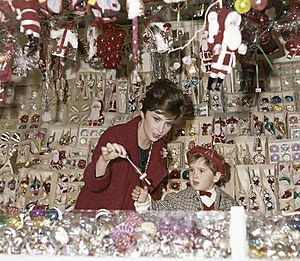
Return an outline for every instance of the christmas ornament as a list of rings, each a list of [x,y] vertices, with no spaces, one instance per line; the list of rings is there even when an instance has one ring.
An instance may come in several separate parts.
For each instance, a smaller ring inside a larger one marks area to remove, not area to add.
[[[63,7],[62,0],[38,0],[38,5],[40,13],[45,16],[48,17],[51,15],[55,15],[62,14],[63,10]]]
[[[287,41],[286,41],[285,45],[285,49],[288,51],[287,56],[288,59],[296,58],[300,57],[300,38],[296,39],[291,39]]]
[[[56,28],[51,29],[50,34],[50,38],[55,40],[54,47],[53,45],[52,55],[68,58],[73,60],[76,58],[76,54],[78,46],[78,39],[77,28],[74,22],[68,22],[64,27],[56,29]]]
[[[97,56],[101,58],[104,64],[104,67],[108,69],[116,69],[122,58],[123,54],[122,50],[123,46],[125,40],[126,32],[118,26],[113,23],[107,23],[102,26],[102,34],[97,37]]]
[[[239,13],[242,14],[246,13],[250,10],[251,6],[251,0],[236,0],[234,6],[235,10]]]
[[[270,133],[273,135],[275,135],[275,126],[273,122],[271,122],[267,116],[264,116],[265,129]]]
[[[144,8],[145,8],[144,4],[142,0],[127,0],[126,3],[126,7],[128,15],[128,19],[134,19],[132,18],[138,17],[144,15]]]
[[[91,105],[90,115],[89,117],[88,124],[91,126],[100,126],[104,124],[103,107],[103,102],[98,100],[95,100]]]
[[[97,20],[101,20],[105,22],[112,22],[117,19],[116,18],[115,16],[111,14],[111,11],[116,12],[120,10],[121,8],[121,6],[118,0],[97,0],[95,1],[88,1],[88,5],[89,13]]]
[[[259,11],[263,11],[268,5],[268,0],[251,0],[251,7],[256,10]]]

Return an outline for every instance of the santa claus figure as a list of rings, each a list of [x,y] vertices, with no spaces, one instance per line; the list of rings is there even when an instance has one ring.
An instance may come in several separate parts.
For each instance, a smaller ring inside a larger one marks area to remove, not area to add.
[[[50,163],[50,165],[51,167],[59,170],[62,169],[63,166],[61,162],[61,158],[60,153],[59,151],[55,149],[55,150],[52,151],[52,159]]]
[[[89,118],[88,123],[90,126],[99,126],[103,125],[104,121],[103,110],[103,105],[102,101],[96,100],[92,102],[92,104]]]
[[[31,35],[36,38],[40,38],[40,29],[41,31],[40,22],[40,17],[37,12],[38,8],[38,2],[35,0],[25,0],[27,1],[19,0],[13,0],[12,3],[17,13],[18,14],[17,19],[21,21],[20,31],[26,33],[24,34],[32,36]]]
[[[208,41],[212,54],[211,70],[208,81],[208,85],[207,87],[208,91],[212,90],[212,86],[215,80],[217,80],[217,83],[215,87],[215,91],[220,91],[221,85],[226,75],[231,73],[232,69],[236,64],[236,54],[245,54],[247,50],[246,45],[242,41],[242,36],[239,27],[241,23],[241,15],[235,11],[230,12],[224,8],[219,11],[217,22],[215,18],[216,14],[208,16],[208,20],[209,24],[208,29]]]

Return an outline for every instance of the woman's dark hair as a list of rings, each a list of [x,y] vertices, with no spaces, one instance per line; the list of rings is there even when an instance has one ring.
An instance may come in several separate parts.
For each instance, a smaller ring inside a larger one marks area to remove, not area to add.
[[[181,119],[184,114],[185,100],[184,96],[182,92],[174,83],[167,79],[164,79],[153,82],[150,85],[146,87],[146,96],[143,102],[142,110],[145,115],[147,111],[155,111],[158,113],[162,114],[167,117],[175,117],[176,121]]]

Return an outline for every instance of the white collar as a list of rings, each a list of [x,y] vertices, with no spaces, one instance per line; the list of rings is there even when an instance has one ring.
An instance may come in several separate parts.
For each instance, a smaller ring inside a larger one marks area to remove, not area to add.
[[[214,203],[216,198],[216,193],[217,195],[216,190],[214,186],[211,190],[206,190],[206,191],[211,193],[211,197],[205,196],[200,196],[202,203],[206,205],[208,207],[209,207]]]

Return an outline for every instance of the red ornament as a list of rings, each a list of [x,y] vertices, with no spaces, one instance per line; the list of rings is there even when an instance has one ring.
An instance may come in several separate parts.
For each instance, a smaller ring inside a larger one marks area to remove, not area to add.
[[[292,39],[288,40],[285,44],[285,47],[288,52],[287,57],[289,59],[293,58],[300,57],[300,38],[298,39]]]
[[[268,0],[251,0],[251,4],[252,8],[258,11],[263,11],[268,5]]]

